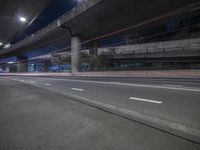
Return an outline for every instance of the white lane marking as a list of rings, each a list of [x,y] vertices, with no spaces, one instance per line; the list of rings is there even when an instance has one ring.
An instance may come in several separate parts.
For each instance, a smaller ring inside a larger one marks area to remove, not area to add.
[[[13,79],[13,80],[19,82],[23,82],[21,80],[17,79]]]
[[[80,91],[81,92],[85,90],[83,89],[75,88],[71,88],[71,90]]]
[[[56,79],[50,78],[46,78],[44,79],[55,80],[59,80],[64,81],[75,82],[90,83],[101,84],[114,85],[127,86],[136,87],[151,88],[163,89],[174,90],[187,91],[200,92],[200,89],[188,88],[171,87],[169,87],[156,85],[152,85],[140,84],[127,83],[117,82],[107,82],[97,81],[81,80],[65,79]],[[43,79],[45,78],[41,78],[39,79]]]
[[[46,86],[50,86],[52,84],[46,83],[45,84]]]
[[[30,81],[30,83],[35,83],[35,81]]]
[[[179,88],[184,86],[182,85],[176,85],[168,84],[164,84],[161,86],[170,87],[179,87]]]
[[[129,99],[139,101],[147,102],[151,103],[162,104],[162,101],[158,101],[154,100],[146,99],[134,97],[130,97]]]
[[[24,80],[16,79],[12,79],[13,81],[24,82],[26,82]],[[8,77],[8,79],[9,79],[9,78]]]

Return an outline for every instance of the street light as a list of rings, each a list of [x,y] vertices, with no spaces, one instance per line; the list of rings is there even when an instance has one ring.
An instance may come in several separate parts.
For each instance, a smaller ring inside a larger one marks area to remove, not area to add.
[[[19,20],[22,22],[26,22],[26,18],[24,17],[19,17]]]
[[[0,46],[2,46],[4,44],[0,42]]]

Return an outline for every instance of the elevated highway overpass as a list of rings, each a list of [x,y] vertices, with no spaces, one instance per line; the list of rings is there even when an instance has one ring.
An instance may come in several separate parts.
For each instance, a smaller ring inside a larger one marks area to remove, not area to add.
[[[46,45],[53,42],[61,39],[65,39],[69,46],[68,48],[72,50],[72,72],[77,72],[78,70],[81,45],[81,42],[85,41],[90,42],[115,34],[122,32],[125,32],[129,29],[134,29],[152,25],[158,24],[172,17],[183,16],[184,13],[190,14],[192,9],[199,5],[198,0],[185,0],[181,1],[165,0],[157,0],[153,1],[143,0],[128,0],[124,1],[120,0],[87,0],[81,4],[59,18],[53,22],[42,29],[35,33],[31,36],[15,44],[10,48],[6,50],[2,50],[0,53],[0,58],[23,55],[24,53]]]

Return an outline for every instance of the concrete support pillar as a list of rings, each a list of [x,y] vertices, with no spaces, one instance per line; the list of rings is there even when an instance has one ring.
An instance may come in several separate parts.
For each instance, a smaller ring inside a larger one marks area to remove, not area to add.
[[[27,57],[23,56],[17,56],[17,72],[27,72],[28,70],[28,61]]]
[[[72,36],[71,43],[71,69],[72,73],[74,73],[79,72],[80,66],[80,57],[81,45],[81,41],[79,37],[75,36],[73,38]]]

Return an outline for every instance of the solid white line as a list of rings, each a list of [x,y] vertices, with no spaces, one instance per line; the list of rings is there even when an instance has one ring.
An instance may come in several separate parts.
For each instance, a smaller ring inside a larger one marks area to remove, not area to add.
[[[83,89],[75,88],[71,88],[71,90],[80,91],[81,91],[81,92],[85,90]]]
[[[161,89],[174,90],[187,91],[200,92],[200,89],[189,88],[173,87],[164,86],[154,85],[138,84],[130,83],[114,82],[109,82],[97,81],[81,80],[65,79],[59,79],[47,78],[50,80],[57,80],[57,81],[59,80],[73,82],[91,83],[98,84],[114,85],[127,86],[135,87],[150,88],[154,88]],[[43,79],[45,78],[41,78],[39,79]],[[46,77],[45,79],[47,79]]]
[[[46,86],[50,86],[52,84],[46,83],[45,84]]]
[[[159,101],[146,99],[134,97],[130,97],[129,99],[139,101],[147,102],[151,103],[162,104],[162,101]]]
[[[175,85],[171,84],[164,84],[161,86],[170,87],[179,87],[179,88],[184,86],[182,85],[177,85],[173,84]]]

